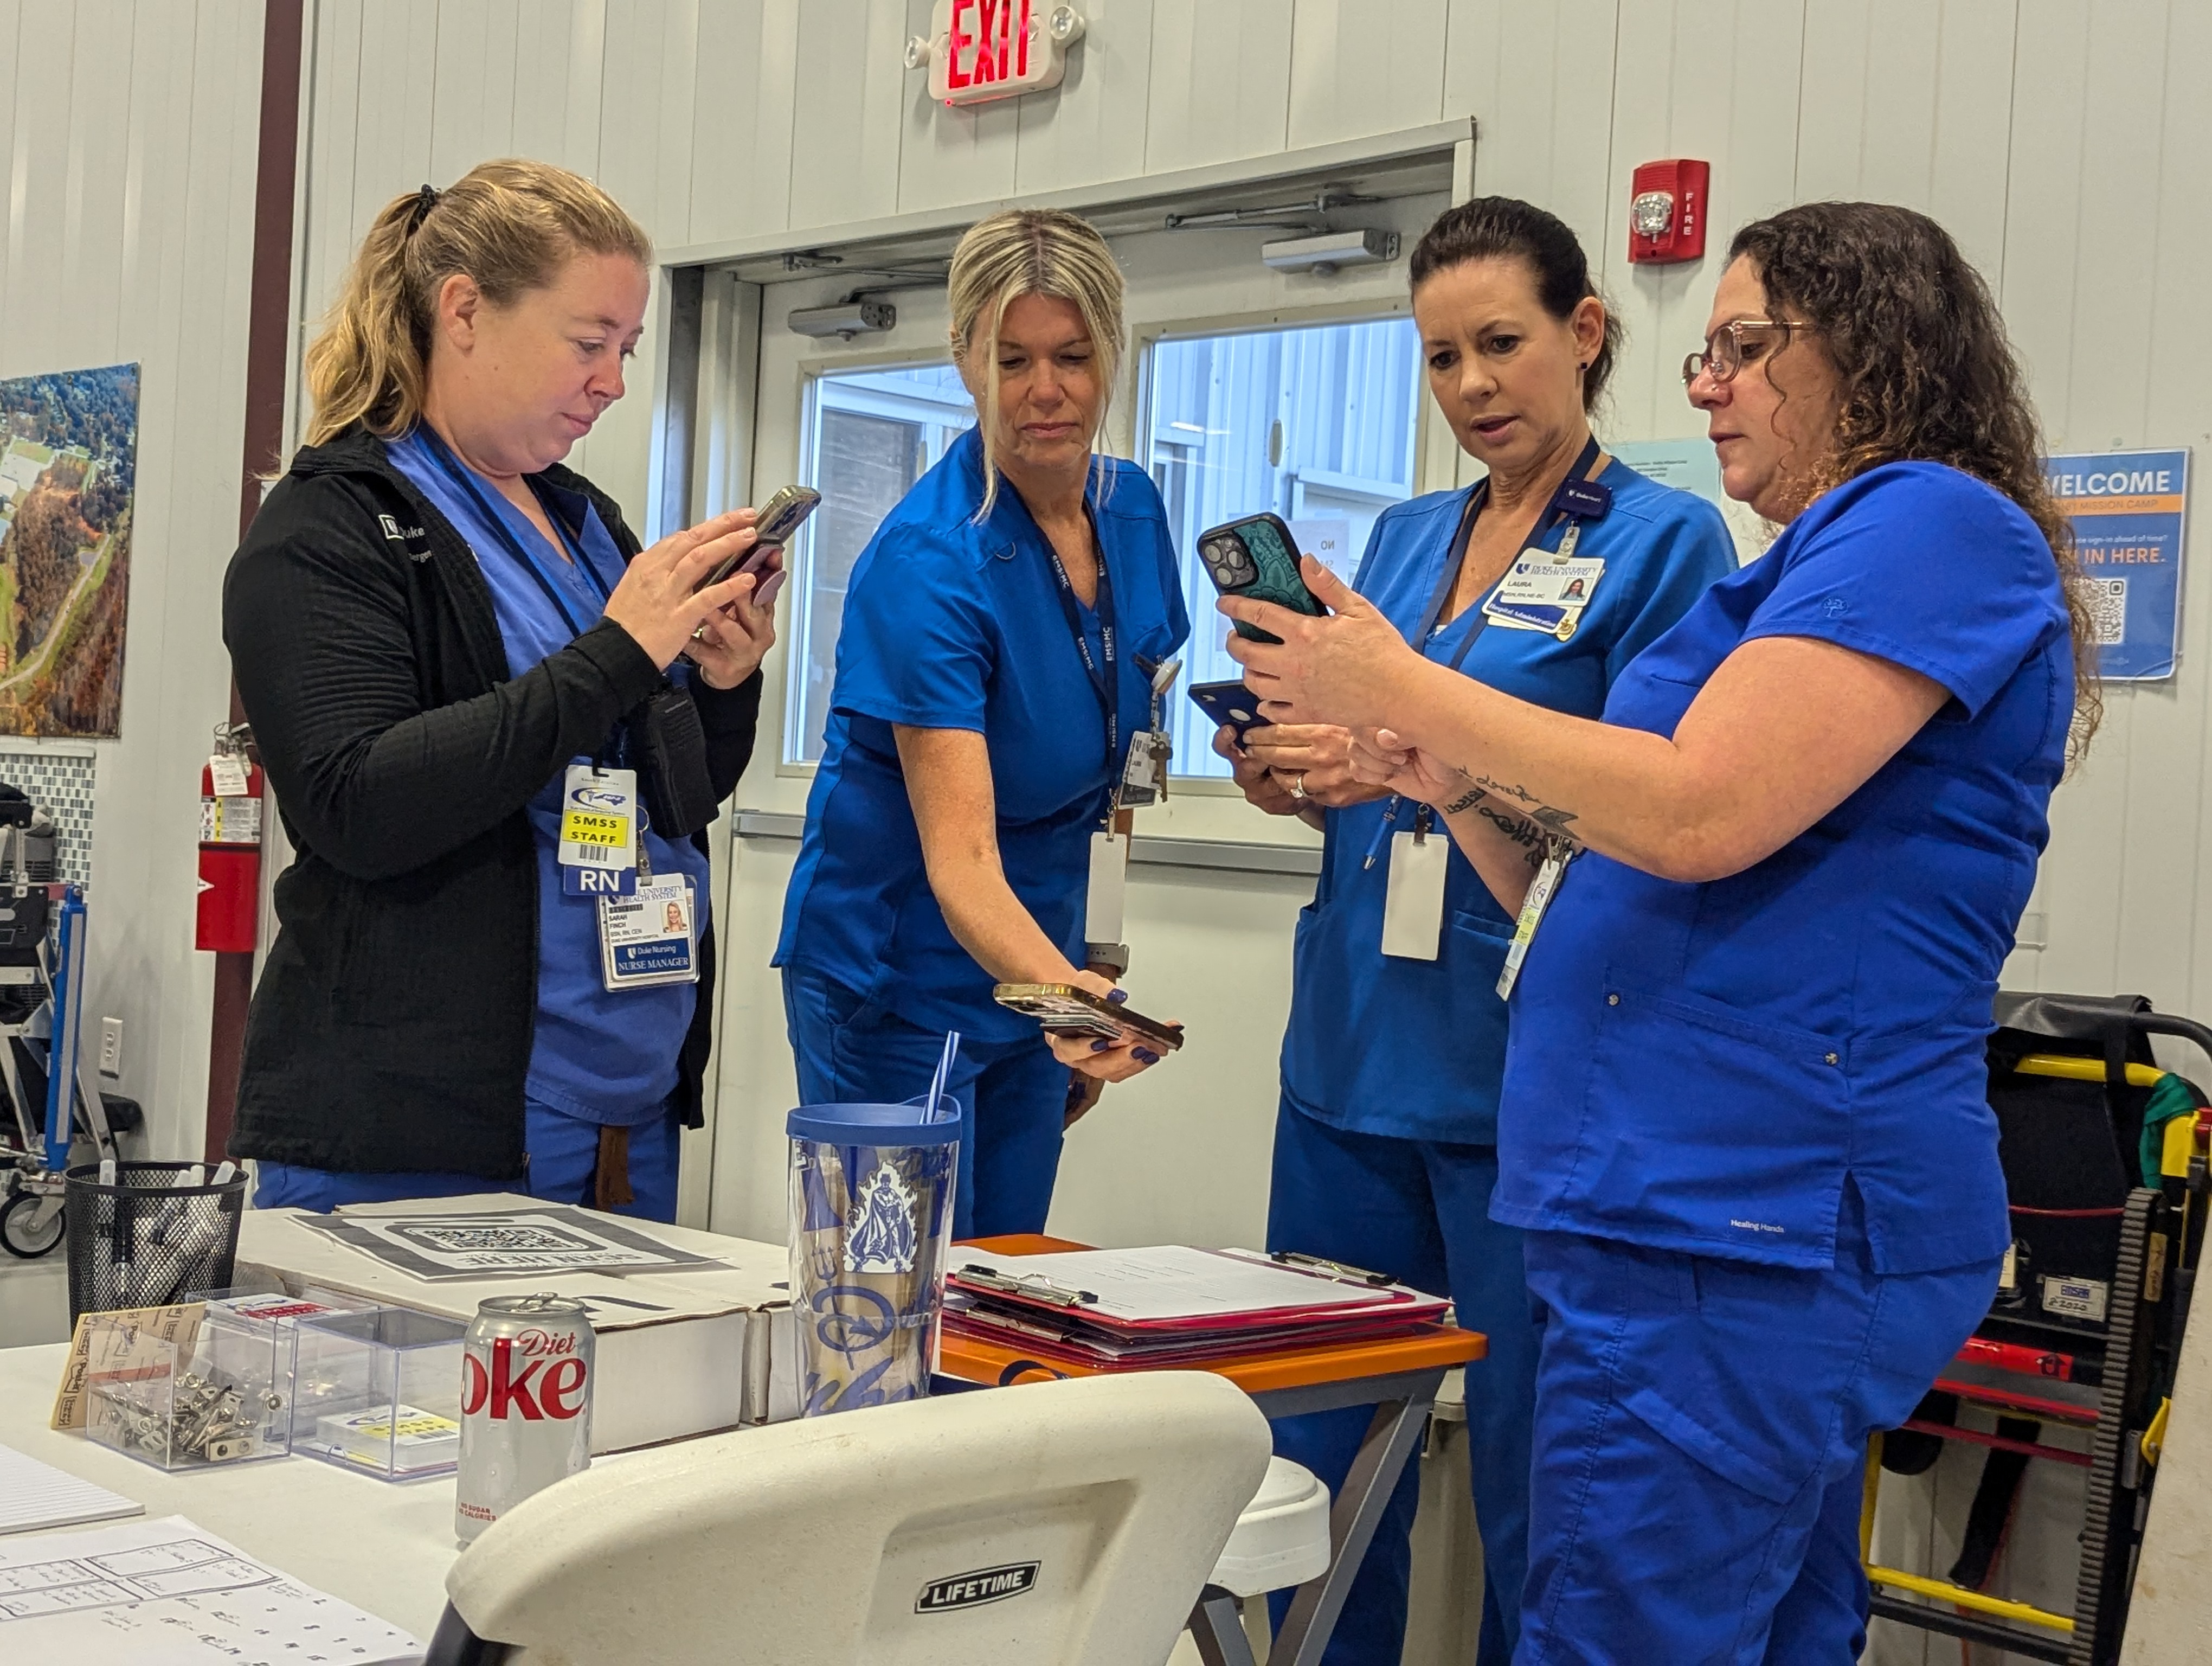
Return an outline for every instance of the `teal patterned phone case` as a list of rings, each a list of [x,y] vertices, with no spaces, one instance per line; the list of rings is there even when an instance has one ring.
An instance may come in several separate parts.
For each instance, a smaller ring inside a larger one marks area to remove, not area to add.
[[[1239,519],[1200,534],[1200,556],[1213,584],[1224,595],[1248,596],[1316,617],[1325,611],[1306,586],[1299,572],[1300,556],[1286,525],[1273,514],[1262,514]],[[1235,630],[1249,640],[1279,643],[1280,637],[1239,621]]]

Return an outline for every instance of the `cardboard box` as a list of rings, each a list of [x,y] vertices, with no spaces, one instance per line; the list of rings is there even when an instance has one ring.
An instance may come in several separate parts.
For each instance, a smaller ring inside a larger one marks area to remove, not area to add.
[[[680,1251],[711,1258],[715,1265],[629,1274],[536,1271],[487,1278],[433,1281],[412,1276],[303,1223],[305,1211],[248,1209],[240,1229],[237,1282],[276,1284],[297,1297],[326,1292],[468,1321],[485,1297],[554,1292],[587,1302],[596,1339],[598,1380],[592,1403],[592,1450],[605,1453],[796,1414],[794,1395],[773,1363],[791,1359],[793,1339],[787,1292],[787,1262],[784,1247],[619,1217],[619,1225]],[[339,1216],[498,1215],[544,1210],[544,1205],[508,1193],[341,1207]]]

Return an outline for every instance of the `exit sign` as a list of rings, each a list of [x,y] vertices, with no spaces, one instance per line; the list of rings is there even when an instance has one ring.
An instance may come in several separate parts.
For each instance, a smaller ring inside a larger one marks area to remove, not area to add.
[[[1040,3],[1040,0],[934,0],[931,37],[909,43],[907,59],[910,69],[928,64],[931,96],[950,106],[959,106],[1017,96],[1059,86],[1066,72],[1066,51],[1084,33],[1086,20],[1073,5]]]

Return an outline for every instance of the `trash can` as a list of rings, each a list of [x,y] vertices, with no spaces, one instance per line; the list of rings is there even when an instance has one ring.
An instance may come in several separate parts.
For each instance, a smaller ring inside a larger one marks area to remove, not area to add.
[[[802,1414],[812,1415],[921,1398],[933,1368],[958,1165],[960,1111],[955,1100],[933,1094],[904,1104],[868,1104],[804,1106],[789,1113],[790,1283],[799,1334],[798,1388]]]
[[[113,1181],[102,1184],[100,1164],[81,1164],[67,1170],[65,1213],[70,1303],[72,1325],[83,1313],[169,1305],[193,1293],[231,1286],[248,1179],[242,1169],[216,1183],[216,1166],[198,1162],[132,1161],[118,1164]]]

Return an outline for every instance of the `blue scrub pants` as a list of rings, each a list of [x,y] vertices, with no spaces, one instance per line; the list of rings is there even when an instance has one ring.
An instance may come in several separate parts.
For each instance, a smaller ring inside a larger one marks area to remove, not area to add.
[[[1518,1664],[1771,1663],[1773,1666],[1850,1666],[1864,1646],[1869,1596],[1859,1559],[1857,1531],[1869,1436],[1901,1424],[1990,1306],[2000,1262],[1926,1274],[1882,1275],[1872,1272],[1856,1194],[1847,1187],[1833,1268],[1802,1272],[1543,1231],[1526,1234],[1527,1273],[1542,1324],[1528,1579]]]
[[[1495,1146],[1412,1140],[1339,1130],[1299,1111],[1285,1099],[1278,1113],[1267,1246],[1298,1251],[1390,1274],[1413,1286],[1452,1297],[1459,1324],[1489,1336],[1489,1355],[1465,1371],[1472,1487],[1485,1564],[1480,1666],[1504,1666],[1512,1655],[1525,1566],[1531,1426],[1534,1408],[1537,1339],[1522,1265],[1521,1232],[1491,1222],[1487,1208],[1498,1171]],[[1323,1658],[1328,1666],[1397,1666],[1402,1651],[1419,1460],[1408,1466],[1382,1519]],[[1337,1491],[1372,1417],[1371,1408],[1356,1408],[1276,1421],[1275,1451],[1306,1466]],[[1279,1626],[1292,1593],[1271,1595],[1274,1621]]]
[[[408,1172],[347,1173],[269,1164],[258,1164],[253,1201],[256,1207],[295,1207],[325,1213],[340,1205],[511,1191],[551,1201],[589,1207],[594,1193],[599,1125],[532,1102],[526,1106],[527,1170],[522,1181],[504,1184],[470,1175]],[[680,1121],[674,1110],[629,1128],[629,1173],[635,1201],[609,1213],[671,1223],[676,1219]]]
[[[1070,1071],[1053,1056],[1041,1033],[1007,1043],[963,1042],[948,1089],[963,1110],[953,1227],[957,1238],[1043,1231],[1060,1162]],[[878,1004],[810,970],[786,967],[783,975],[788,1031],[803,1104],[902,1103],[926,1095],[939,1062],[945,1037],[893,1016]]]

